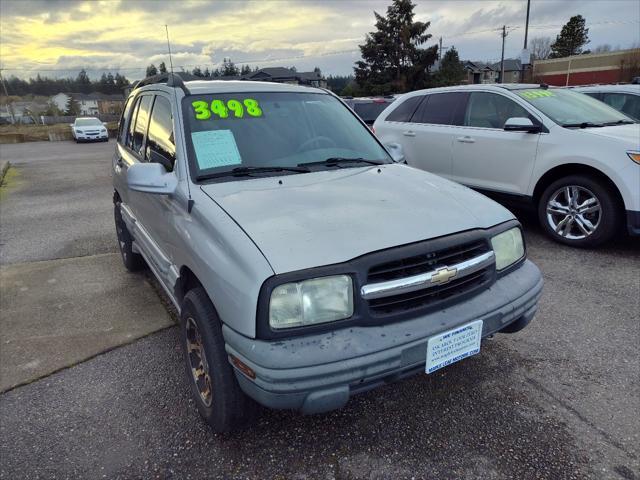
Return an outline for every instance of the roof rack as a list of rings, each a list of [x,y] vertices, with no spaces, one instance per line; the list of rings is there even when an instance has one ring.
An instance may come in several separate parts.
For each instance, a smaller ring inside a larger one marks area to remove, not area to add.
[[[147,85],[165,83],[169,87],[177,87],[182,89],[185,94],[189,96],[190,92],[184,83],[183,76],[187,81],[192,79],[189,77],[197,78],[189,74],[183,73],[164,73],[144,78],[137,83],[134,90]]]

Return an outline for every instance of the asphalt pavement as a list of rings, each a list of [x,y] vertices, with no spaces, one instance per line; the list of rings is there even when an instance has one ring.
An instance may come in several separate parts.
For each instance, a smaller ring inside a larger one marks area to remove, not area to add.
[[[554,243],[543,237],[532,216],[518,211],[525,228],[530,257],[542,270],[546,283],[537,316],[529,327],[514,335],[500,335],[484,342],[480,354],[427,376],[421,375],[354,397],[344,409],[324,415],[302,416],[294,412],[262,410],[254,425],[233,435],[214,435],[200,419],[191,400],[175,326],[0,395],[0,478],[192,478],[395,479],[399,478],[544,479],[640,479],[640,247],[637,240],[626,237],[600,250],[575,250]],[[70,245],[79,231],[72,226],[58,243]],[[22,255],[38,259],[39,249],[33,248]],[[78,166],[93,160],[78,158]],[[65,252],[45,245],[49,252]]]

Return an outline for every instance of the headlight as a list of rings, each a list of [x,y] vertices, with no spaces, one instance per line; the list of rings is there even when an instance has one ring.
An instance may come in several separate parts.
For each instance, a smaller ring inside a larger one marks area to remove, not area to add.
[[[627,151],[628,156],[632,159],[631,160],[639,164],[640,164],[640,152],[632,151],[628,152]]]
[[[514,227],[491,238],[491,243],[496,259],[496,266],[497,270],[502,270],[521,259],[524,255],[524,245],[520,228]]]
[[[353,315],[353,286],[351,277],[346,275],[333,276],[316,278],[299,282],[283,284],[277,287],[272,291],[269,308],[269,323],[272,328],[279,329],[324,323],[348,318]]]

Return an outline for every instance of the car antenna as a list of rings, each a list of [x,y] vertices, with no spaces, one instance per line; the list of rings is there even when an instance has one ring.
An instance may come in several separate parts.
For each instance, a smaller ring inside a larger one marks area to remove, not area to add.
[[[175,86],[175,75],[173,69],[172,58],[168,25],[164,24],[166,33],[168,51],[170,66],[170,75],[167,80],[167,84],[174,86],[173,89],[176,107],[178,109],[178,101],[177,94]],[[187,210],[190,215],[195,201],[191,198],[189,182],[186,182],[188,193]],[[180,123],[180,116],[178,115],[176,119],[176,123]],[[182,130],[182,126],[180,124],[179,128]]]

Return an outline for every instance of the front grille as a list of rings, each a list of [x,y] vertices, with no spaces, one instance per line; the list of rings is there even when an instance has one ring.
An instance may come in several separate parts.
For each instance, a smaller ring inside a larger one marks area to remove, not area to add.
[[[448,283],[411,292],[374,299],[367,300],[370,313],[375,316],[384,316],[424,309],[438,306],[445,302],[451,303],[460,297],[468,295],[482,288],[491,282],[495,268],[491,265],[471,274],[454,279]],[[371,267],[368,273],[368,283],[378,283],[417,275],[435,270],[442,267],[449,266],[471,259],[489,251],[489,247],[485,239],[441,249],[414,256],[391,261]]]

